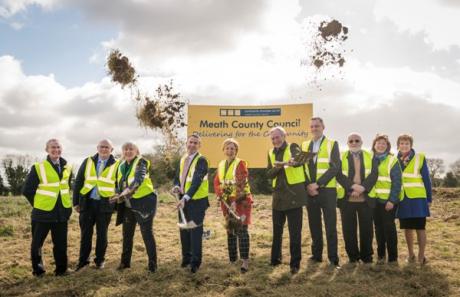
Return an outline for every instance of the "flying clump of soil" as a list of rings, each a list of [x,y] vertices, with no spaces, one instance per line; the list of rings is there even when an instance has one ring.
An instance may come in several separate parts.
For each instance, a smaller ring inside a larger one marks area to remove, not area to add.
[[[168,84],[160,84],[155,90],[153,96],[149,96],[141,91],[137,83],[138,76],[134,67],[127,56],[123,55],[119,50],[112,50],[109,54],[107,61],[108,74],[111,76],[113,82],[118,83],[123,88],[128,85],[131,89],[132,98],[137,102],[136,116],[139,122],[140,126],[154,130],[159,129],[166,138],[166,146],[175,147],[180,141],[178,138],[178,130],[186,126],[185,110],[187,102],[174,88],[172,79]]]
[[[349,31],[347,27],[342,25],[339,21],[334,19],[330,21],[322,21],[317,28],[317,32],[313,39],[312,44],[313,55],[311,57],[311,64],[318,69],[326,66],[333,65],[340,67],[343,67],[345,63],[344,55],[345,51],[342,46],[344,41],[348,39],[348,33]]]

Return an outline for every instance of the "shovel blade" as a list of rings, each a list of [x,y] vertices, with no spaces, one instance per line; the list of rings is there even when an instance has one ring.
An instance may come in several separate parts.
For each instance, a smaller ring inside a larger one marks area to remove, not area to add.
[[[190,221],[186,223],[177,223],[178,227],[181,229],[193,229],[199,226],[193,221]]]

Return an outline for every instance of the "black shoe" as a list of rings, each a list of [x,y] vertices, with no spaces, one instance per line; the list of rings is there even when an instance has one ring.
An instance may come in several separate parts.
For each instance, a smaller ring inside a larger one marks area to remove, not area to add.
[[[190,262],[182,262],[181,264],[181,268],[187,268],[190,264]]]
[[[43,277],[45,275],[46,271],[44,270],[39,270],[37,271],[33,271],[32,275],[33,274],[35,277]]]
[[[275,267],[281,264],[281,262],[279,261],[271,261],[270,265],[274,267]]]
[[[199,267],[195,266],[192,266],[190,271],[192,271],[190,272],[194,274],[198,271]]]
[[[340,266],[338,261],[332,261],[334,262],[330,262],[330,267],[332,267],[336,269],[341,269],[341,266]]]
[[[310,258],[309,256],[309,261],[312,262],[317,263],[321,263],[322,261],[322,259],[320,258],[314,257],[316,256],[311,256]]]
[[[85,267],[89,265],[89,262],[85,262],[83,263],[79,263],[76,268],[75,271],[78,271]]]
[[[65,276],[69,275],[69,273],[66,269],[65,271],[57,271],[55,272],[55,276]]]
[[[104,262],[96,263],[96,269],[104,269],[105,265],[105,262],[103,261]]]
[[[117,270],[121,271],[125,269],[130,268],[130,264],[120,263],[120,264],[117,268]]]
[[[157,268],[157,264],[155,263],[149,263],[148,268],[149,271],[153,273],[156,272]]]
[[[299,271],[299,267],[291,267],[290,271],[293,275],[298,273]]]

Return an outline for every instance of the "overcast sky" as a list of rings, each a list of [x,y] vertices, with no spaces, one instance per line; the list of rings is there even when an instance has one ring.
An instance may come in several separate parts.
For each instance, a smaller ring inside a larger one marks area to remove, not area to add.
[[[271,104],[313,102],[315,115],[326,120],[326,134],[344,144],[348,133],[354,131],[362,133],[367,147],[377,132],[388,133],[394,143],[398,134],[409,133],[415,137],[415,150],[426,152],[429,157],[444,158],[449,164],[460,157],[460,36],[454,29],[460,27],[460,2],[453,0],[353,0],[349,1],[239,0],[190,1],[178,0],[0,0],[0,154],[14,153],[44,156],[43,143],[52,136],[61,139],[66,157],[76,164],[95,151],[96,142],[103,137],[111,138],[118,148],[126,140],[136,141],[146,153],[160,140],[154,134],[138,126],[129,90],[122,90],[110,81],[105,72],[105,58],[110,48],[118,48],[129,56],[142,76],[141,85],[145,90],[153,90],[156,85],[174,78],[179,91],[192,103],[199,104]],[[300,64],[308,56],[306,24],[335,18],[351,29],[346,43],[346,65],[332,77],[331,72],[316,73],[313,68]]]

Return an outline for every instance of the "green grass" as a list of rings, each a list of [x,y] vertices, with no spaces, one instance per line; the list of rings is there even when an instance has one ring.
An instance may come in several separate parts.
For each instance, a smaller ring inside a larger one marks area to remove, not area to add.
[[[384,265],[343,265],[341,270],[332,269],[325,263],[318,265],[308,263],[307,259],[310,254],[310,237],[306,218],[304,222],[302,249],[303,258],[299,274],[292,276],[289,271],[289,265],[287,229],[283,243],[284,263],[275,269],[268,265],[271,245],[271,198],[266,196],[256,196],[253,217],[253,224],[250,228],[251,240],[250,271],[243,275],[239,273],[239,266],[228,264],[225,232],[221,213],[217,209],[215,200],[211,201],[206,215],[205,228],[212,230],[212,237],[204,242],[204,253],[203,266],[195,276],[180,268],[180,246],[173,197],[166,194],[160,195],[157,215],[153,224],[158,248],[159,268],[156,274],[148,274],[145,250],[138,228],[136,232],[133,254],[132,268],[122,272],[116,271],[121,252],[121,227],[114,225],[115,215],[109,228],[109,242],[106,269],[100,271],[90,267],[61,278],[52,277],[54,266],[50,236],[45,242],[43,252],[47,275],[39,279],[32,277],[30,263],[30,207],[25,199],[17,197],[0,198],[0,235],[3,229],[12,230],[12,235],[0,236],[0,296],[265,296],[342,296],[347,297],[370,296],[415,296],[419,297],[460,296],[460,219],[447,219],[460,212],[460,193],[438,191],[432,206],[432,215],[427,224],[429,245],[427,249],[428,266],[407,265],[404,261],[407,255],[404,238],[399,230],[400,266]],[[79,239],[78,215],[74,213],[69,225],[69,265],[74,268],[78,257]],[[342,263],[346,263],[340,220],[338,224],[339,240],[339,250]]]

